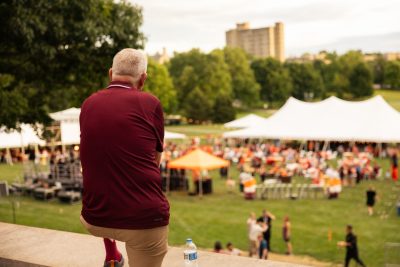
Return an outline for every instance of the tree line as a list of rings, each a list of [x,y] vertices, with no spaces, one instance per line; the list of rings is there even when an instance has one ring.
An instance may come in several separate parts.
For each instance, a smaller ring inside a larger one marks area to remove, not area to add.
[[[146,38],[140,29],[143,19],[141,7],[132,4],[127,1],[99,0],[52,0],[5,0],[0,3],[0,15],[2,19],[0,30],[0,125],[15,129],[19,123],[50,123],[48,113],[65,109],[73,106],[79,107],[85,98],[100,88],[104,88],[108,82],[107,71],[116,52],[126,47],[144,49]],[[182,53],[175,53],[170,62],[160,65],[150,59],[148,66],[148,79],[144,89],[158,96],[167,114],[182,114],[195,121],[206,121],[223,122],[233,119],[238,109],[257,108],[266,103],[275,107],[279,106],[290,96],[305,100],[321,99],[331,95],[349,99],[366,97],[373,94],[373,83],[392,88],[400,88],[400,61],[387,62],[381,55],[373,62],[364,62],[362,53],[358,51],[350,51],[343,55],[327,52],[326,61],[317,60],[306,63],[280,62],[271,58],[259,59],[250,57],[243,50],[236,48],[224,48],[205,53],[197,49]]]
[[[288,62],[282,63],[272,58],[257,59],[249,56],[240,48],[227,48],[217,49],[207,54],[196,49],[183,53],[176,53],[167,66],[177,94],[178,102],[175,109],[195,120],[202,121],[211,119],[215,122],[224,122],[234,118],[235,111],[231,104],[243,108],[255,108],[267,103],[271,106],[278,107],[291,96],[301,100],[309,101],[322,99],[332,95],[347,99],[359,99],[373,95],[373,85],[378,84],[384,87],[400,89],[400,61],[386,61],[381,54],[374,61],[366,62],[361,51],[350,51],[342,55],[326,52],[325,60],[315,60],[304,63]]]

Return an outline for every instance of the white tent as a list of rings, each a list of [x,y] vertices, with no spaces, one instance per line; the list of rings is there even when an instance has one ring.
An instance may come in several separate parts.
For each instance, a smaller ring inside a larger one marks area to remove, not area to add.
[[[80,126],[79,124],[80,108],[74,108],[74,107],[65,110],[49,114],[52,119],[60,122],[61,142],[64,145],[71,145],[80,143]]]
[[[165,131],[164,135],[164,139],[166,140],[173,139],[185,139],[186,137],[186,135],[178,133],[173,132]]]
[[[74,107],[61,111],[53,113],[50,113],[49,115],[53,120],[62,122],[63,121],[79,121],[80,109],[81,108],[75,108]]]
[[[45,141],[41,140],[37,135],[33,128],[30,125],[26,124],[22,124],[21,127],[21,132],[14,130],[7,132],[6,132],[4,128],[0,129],[0,148],[18,148],[25,147],[29,145],[44,145]]]
[[[78,108],[70,108],[66,110],[53,113],[50,114],[50,117],[56,121],[60,121],[61,137],[61,143],[64,145],[71,145],[80,143],[80,127],[79,123],[80,109]],[[187,137],[183,134],[165,131],[165,139],[183,139]]]
[[[64,145],[69,145],[80,144],[80,128],[79,121],[61,121],[60,125],[61,133],[61,143]]]
[[[314,140],[337,141],[359,141],[382,142],[400,142],[400,113],[394,109],[379,95],[368,100],[356,102],[345,101],[335,97],[331,97],[322,101],[314,103],[309,103],[290,98],[281,109],[268,119],[264,124],[246,129],[223,133],[225,138],[261,138],[295,140]]]
[[[254,114],[250,114],[246,116],[224,124],[225,127],[230,128],[246,128],[251,127],[265,123],[267,119],[257,115]]]

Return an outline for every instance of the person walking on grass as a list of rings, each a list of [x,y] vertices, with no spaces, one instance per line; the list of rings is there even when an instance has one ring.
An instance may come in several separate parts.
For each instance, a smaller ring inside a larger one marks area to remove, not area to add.
[[[357,237],[353,233],[353,228],[351,225],[347,225],[346,230],[347,234],[346,235],[346,239],[347,240],[338,242],[338,246],[345,247],[346,247],[346,251],[345,262],[344,267],[348,267],[351,259],[353,259],[360,265],[364,267],[365,267],[365,265],[359,257],[357,242]]]
[[[125,242],[130,267],[160,267],[167,250],[169,215],[169,204],[162,191],[159,165],[163,150],[164,128],[163,111],[159,100],[154,96],[142,91],[146,79],[147,61],[145,54],[138,50],[127,48],[117,53],[113,59],[112,67],[109,71],[110,82],[106,89],[98,91],[86,99],[82,105],[80,117],[81,143],[80,152],[83,174],[83,193],[81,221],[84,226],[92,235],[103,238],[106,254],[104,266],[120,267],[124,265],[124,260],[116,245],[115,240]]]
[[[393,149],[392,151],[391,160],[391,172],[392,180],[395,182],[397,182],[398,178],[398,157],[397,155],[398,153],[397,149]]]
[[[373,208],[377,199],[377,194],[375,190],[371,185],[368,190],[366,192],[366,202],[369,216],[372,216],[374,211],[373,212]]]
[[[283,239],[286,245],[286,250],[287,248],[286,254],[288,255],[292,255],[292,251],[291,236],[291,225],[290,220],[288,216],[287,215],[284,219],[284,221],[282,231]]]

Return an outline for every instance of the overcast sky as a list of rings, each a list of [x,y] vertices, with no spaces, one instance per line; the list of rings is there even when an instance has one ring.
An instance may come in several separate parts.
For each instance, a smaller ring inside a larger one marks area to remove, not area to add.
[[[286,56],[297,56],[307,52],[315,53],[321,50],[335,50],[341,53],[350,49],[361,49],[367,52],[377,52],[400,51],[400,0],[136,0],[131,3],[137,4],[143,7],[144,21],[142,29],[147,38],[146,51],[152,54],[166,46],[169,55],[174,51],[186,51],[192,48],[199,48],[207,52],[215,48],[222,48],[225,44],[225,31],[235,27],[236,22],[250,21],[251,27],[261,27],[273,25],[277,21],[282,21],[285,25]]]

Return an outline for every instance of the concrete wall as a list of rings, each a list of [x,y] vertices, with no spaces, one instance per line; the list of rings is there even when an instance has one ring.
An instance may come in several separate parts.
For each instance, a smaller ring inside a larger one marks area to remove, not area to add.
[[[4,266],[11,267],[42,267],[46,266],[67,267],[74,267],[103,266],[104,254],[103,243],[101,239],[88,235],[15,225],[13,224],[0,223],[0,267]],[[287,267],[302,266],[293,264],[261,260],[244,257],[231,256],[202,251],[199,251],[199,267],[267,267],[271,266],[282,267]],[[163,263],[163,267],[183,267],[183,251],[181,248],[171,247]],[[120,243],[118,245],[126,260],[127,260],[124,244]]]

